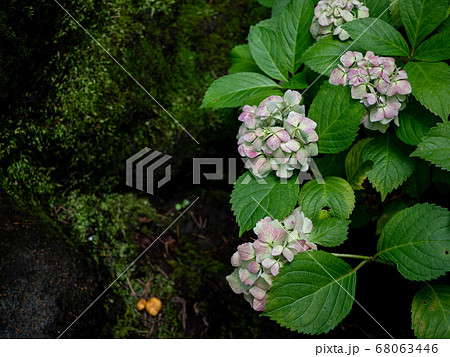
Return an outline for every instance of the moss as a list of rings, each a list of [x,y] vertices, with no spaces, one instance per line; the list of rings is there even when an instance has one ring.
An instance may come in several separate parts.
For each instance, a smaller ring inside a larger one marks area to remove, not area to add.
[[[174,282],[159,274],[152,275],[148,267],[141,266],[133,275],[134,280],[130,280],[130,286],[125,282],[119,283],[117,291],[121,298],[119,299],[115,296],[108,298],[105,306],[116,318],[109,323],[105,324],[103,333],[105,337],[123,338],[144,337],[171,338],[180,338],[184,336],[181,307],[174,302],[177,296],[177,292],[174,286]],[[136,310],[136,305],[140,298],[148,298],[155,296],[162,300],[163,306],[159,314],[155,318],[148,315],[145,310],[140,312]],[[147,279],[150,273],[150,290],[145,293],[145,287],[135,279],[147,277]],[[119,301],[121,306],[116,306]]]
[[[191,237],[183,238],[177,247],[175,254],[176,259],[170,260],[167,262],[173,268],[171,275],[173,279],[183,282],[183,287],[186,291],[186,296],[193,299],[199,292],[199,290],[206,279],[210,279],[216,277],[218,273],[225,270],[225,265],[216,259],[206,252],[199,249],[199,244],[191,241]]]
[[[76,0],[67,5],[67,10],[202,144],[198,146],[174,121],[53,2],[37,0],[30,5],[27,0],[14,0],[0,5],[0,66],[9,70],[0,72],[0,103],[2,110],[0,125],[0,191],[4,190],[18,202],[42,206],[64,229],[72,244],[98,266],[107,287],[142,250],[138,245],[136,234],[148,235],[160,229],[164,222],[147,200],[123,192],[123,163],[131,155],[145,146],[168,152],[176,157],[180,165],[194,154],[211,153],[211,143],[234,136],[234,111],[199,110],[199,106],[206,88],[217,77],[225,74],[229,65],[228,54],[232,47],[243,42],[250,26],[269,14],[269,10],[256,4],[256,0],[239,3],[234,1],[114,0],[106,2]],[[180,291],[173,281],[155,272],[145,257],[142,264],[137,264],[113,285],[104,304],[110,313],[110,320],[105,322],[104,335],[114,337],[147,336],[152,328],[159,337],[180,337],[184,335],[181,304],[175,301]],[[201,271],[207,268],[215,275],[223,266],[202,255],[190,262],[194,245],[184,242],[178,249],[179,257],[173,258],[185,271],[174,267],[175,278],[188,276],[192,297],[201,289]],[[143,292],[140,281],[146,281],[151,274],[153,278],[149,294],[160,296],[165,304],[158,320],[145,319],[134,309],[137,296]]]
[[[177,154],[180,161],[196,150],[206,150],[198,147],[169,116],[56,5],[41,0],[29,5],[23,0],[15,0],[12,6],[0,8],[0,27],[6,29],[5,42],[10,46],[17,43],[18,50],[0,57],[5,68],[14,63],[11,73],[19,73],[17,78],[5,78],[1,83],[0,93],[8,93],[5,103],[6,110],[0,125],[2,136],[0,147],[1,187],[19,199],[31,200],[36,204],[53,202],[60,192],[74,190],[110,192],[117,188],[122,178],[122,166],[116,165],[144,146]],[[67,10],[84,25],[93,36],[195,137],[204,144],[223,136],[227,129],[229,111],[203,111],[198,110],[204,91],[215,76],[223,75],[229,66],[228,57],[229,50],[245,38],[249,25],[258,21],[267,10],[250,2],[236,5],[229,1],[216,2],[194,1],[146,1],[118,0],[105,3],[78,0],[68,5]],[[11,22],[11,12],[24,19],[16,23]],[[39,34],[33,28],[46,29]],[[249,15],[245,18],[240,16],[243,12]]]

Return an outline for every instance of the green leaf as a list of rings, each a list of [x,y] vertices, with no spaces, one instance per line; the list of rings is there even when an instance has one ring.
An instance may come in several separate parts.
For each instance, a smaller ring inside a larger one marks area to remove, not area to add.
[[[416,146],[421,142],[422,138],[439,120],[439,118],[427,110],[418,102],[414,102],[412,103],[408,103],[407,107],[399,113],[399,126],[395,128],[398,138],[407,144]]]
[[[329,209],[331,216],[344,219],[348,219],[355,205],[355,196],[351,187],[347,181],[338,177],[324,177],[325,184],[320,184],[315,180],[310,181],[303,185],[300,192],[299,203],[306,216],[314,221],[318,219],[321,210],[325,207]]]
[[[406,192],[407,194],[416,199],[419,200],[422,195],[426,192],[429,187],[431,183],[431,169],[429,165],[425,162],[421,160],[416,160],[415,167],[413,174],[408,178],[405,184]]]
[[[364,161],[369,160],[373,162],[373,167],[367,174],[368,179],[380,194],[383,201],[389,193],[395,189],[407,179],[412,174],[414,167],[414,161],[408,157],[408,148],[395,137],[391,134],[386,134],[376,138],[368,143],[364,148],[362,156]]]
[[[434,127],[425,135],[415,151],[410,155],[413,156],[420,157],[425,160],[429,161],[435,165],[448,171],[450,171],[450,121],[445,123],[440,123],[435,127]]]
[[[252,56],[259,67],[262,70],[269,76],[275,79],[286,81],[288,81],[288,75],[287,56],[283,47],[281,46],[279,37],[275,32],[267,28],[260,26],[253,26],[250,28],[249,39],[249,45]]]
[[[230,54],[230,58],[232,65],[228,72],[230,74],[244,72],[249,72],[262,73],[262,72],[257,65],[252,56],[249,48],[248,43],[244,45],[240,45],[236,46],[231,50]]]
[[[236,217],[237,222],[240,228],[240,236],[245,231],[253,229],[258,221],[263,218],[269,216],[275,219],[282,219],[292,212],[296,206],[299,189],[299,185],[296,182],[297,177],[295,175],[284,182],[274,175],[264,178],[264,182],[256,179],[248,172],[239,178],[235,184],[231,197],[232,209]]]
[[[450,17],[448,17],[438,26],[438,27],[436,31],[439,33],[443,33],[449,31],[450,29]],[[446,15],[448,16],[448,14]]]
[[[340,64],[339,59],[347,51],[357,51],[361,48],[355,44],[352,44],[348,42],[344,42],[334,39],[331,37],[327,37],[314,44],[305,51],[302,57],[302,61],[313,70],[321,75],[330,76],[331,72],[336,68],[337,64]]]
[[[247,104],[247,97],[256,93],[265,92],[269,89],[273,89],[279,87],[277,83],[265,76],[257,73],[247,73],[243,72],[224,76],[214,81],[208,89],[204,97],[201,108],[218,108],[237,107]]]
[[[380,216],[377,222],[376,235],[380,235],[386,225],[393,216],[397,213],[404,209],[412,206],[417,203],[413,201],[408,201],[401,199],[396,199],[384,207]]]
[[[289,4],[291,0],[275,0],[272,10],[272,18],[273,18],[281,14],[285,7]]]
[[[257,91],[249,95],[246,99],[245,104],[252,106],[255,105],[259,105],[261,101],[270,96],[273,95],[283,96],[284,94],[285,93],[281,90],[277,89],[267,89],[265,90]]]
[[[415,296],[412,303],[411,312],[412,329],[414,330],[414,333],[417,338],[434,339],[450,339],[450,286],[446,285],[428,285],[421,289]]]
[[[391,261],[395,263],[400,273],[407,279],[417,281],[424,281],[434,279],[445,274],[450,268],[450,213],[444,208],[429,204],[418,204],[410,208],[405,209],[396,214],[386,225],[382,233],[378,243],[378,253],[381,259]]]
[[[390,9],[391,19],[390,23],[393,27],[398,28],[403,26],[403,24],[401,18],[399,3],[399,1],[397,0],[389,0],[391,1],[391,5]]]
[[[258,3],[266,7],[272,7],[274,4],[275,0],[258,0]]]
[[[281,86],[284,88],[297,90],[302,89],[308,88],[308,84],[306,80],[306,72],[300,72],[292,77],[289,82],[282,83]]]
[[[378,55],[403,56],[409,56],[409,49],[407,44],[402,35],[393,27],[386,22],[380,19],[368,18],[360,18],[344,24],[342,28],[348,32],[353,40],[357,41],[358,45],[368,51],[372,51]]]
[[[415,62],[408,62],[404,68],[408,75],[408,79],[411,84],[413,95],[428,109],[432,112],[438,115],[445,121],[447,121],[450,111],[450,68],[446,63],[440,62],[435,63]]]
[[[345,164],[346,174],[347,180],[351,186],[355,190],[360,190],[365,188],[362,185],[367,176],[366,172],[372,169],[373,164],[369,161],[364,162],[362,159],[362,155],[363,151],[366,146],[373,138],[367,138],[358,141],[350,150],[345,160]]]
[[[343,260],[323,251],[312,251],[314,252],[297,254],[291,263],[282,268],[268,294],[267,308],[263,314],[274,320],[282,326],[301,333],[312,334],[325,333],[337,326],[349,313],[353,304],[356,286],[356,272]]]
[[[366,109],[361,103],[352,99],[349,88],[342,86],[335,86],[328,83],[324,83],[316,97],[314,99],[307,116],[317,123],[316,131],[319,137],[318,146],[319,153],[337,153],[344,150],[350,146],[356,137],[359,126]]]
[[[271,30],[275,32],[277,31],[278,23],[276,19],[274,18],[268,18],[257,23],[255,26],[259,27],[263,27],[269,30]]]
[[[349,220],[340,219],[335,217],[329,217],[322,219],[318,220],[314,226],[312,231],[309,237],[309,241],[316,244],[326,247],[334,247],[340,245],[347,239],[348,229],[350,222]]]
[[[388,22],[390,21],[390,14],[389,9],[391,0],[366,0],[363,2],[364,6],[368,7],[369,11],[370,17],[375,18],[381,17],[379,18],[385,21]]]
[[[446,60],[450,58],[450,38],[449,34],[444,32],[445,33],[440,33],[433,36],[421,44],[416,50],[414,58],[418,60],[429,62],[434,62],[439,61]]]
[[[287,55],[287,63],[290,73],[295,74],[302,64],[301,57],[304,51],[313,44],[313,39],[309,30],[314,13],[314,6],[310,0],[293,0],[284,9],[278,18],[278,31],[285,51]]]
[[[412,48],[415,49],[423,39],[429,35],[441,22],[445,19],[448,7],[448,0],[399,0],[400,9],[402,21]]]
[[[324,177],[329,176],[337,176],[346,179],[345,164],[345,159],[347,155],[347,151],[343,151],[336,154],[328,154],[318,158],[315,158],[314,160],[319,169],[320,174]]]

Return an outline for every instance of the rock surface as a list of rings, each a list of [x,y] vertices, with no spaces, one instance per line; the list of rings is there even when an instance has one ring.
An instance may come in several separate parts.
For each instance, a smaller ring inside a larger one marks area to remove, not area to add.
[[[67,243],[64,235],[57,230],[49,219],[31,211],[24,212],[10,204],[0,192],[0,338],[56,338],[71,325],[99,294],[98,284],[87,263],[74,248]],[[80,338],[96,337],[98,309],[101,304],[97,304],[64,333],[63,337]]]

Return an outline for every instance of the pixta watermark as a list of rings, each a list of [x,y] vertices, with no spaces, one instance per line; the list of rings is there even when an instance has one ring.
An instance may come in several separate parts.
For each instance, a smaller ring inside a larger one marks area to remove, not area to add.
[[[148,193],[153,195],[155,191],[155,187],[160,188],[171,180],[171,166],[170,161],[172,156],[148,148],[144,148],[126,160],[126,185]],[[227,180],[228,184],[234,184],[237,178],[238,160],[235,158],[192,158],[192,183],[196,185],[201,184],[202,176],[208,180]],[[310,173],[300,171],[297,176],[297,183],[301,184],[306,181],[314,179]],[[160,168],[164,169],[164,177],[155,182],[155,171]],[[258,163],[245,158],[241,158],[246,168],[250,168]],[[257,177],[250,171],[259,184],[266,184],[264,177]],[[285,158],[271,158],[274,163],[280,163]],[[250,174],[241,184],[248,184],[251,180]],[[280,178],[280,183],[286,183],[288,178]],[[225,175],[225,167],[227,170],[227,175]],[[215,169],[211,173],[211,167]],[[208,172],[204,172],[207,167]],[[316,171],[315,176],[318,176]]]

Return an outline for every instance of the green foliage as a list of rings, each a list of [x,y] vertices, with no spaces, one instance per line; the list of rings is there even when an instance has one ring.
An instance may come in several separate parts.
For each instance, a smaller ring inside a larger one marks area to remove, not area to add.
[[[407,44],[402,35],[393,27],[381,19],[365,18],[360,19],[356,19],[341,26],[350,34],[352,39],[358,42],[361,47],[368,51],[372,51],[378,55],[401,56],[409,56],[409,49]]]
[[[295,74],[302,64],[301,57],[304,51],[313,43],[313,39],[310,33],[309,28],[314,15],[314,6],[310,0],[292,0],[284,9],[278,18],[278,29],[283,47],[287,55],[287,63],[290,73]]]
[[[432,62],[441,61],[446,60],[450,58],[450,38],[447,33],[443,32],[435,35],[430,38],[422,43],[417,49],[415,53],[414,58],[421,61]]]
[[[450,164],[449,160],[450,150],[450,122],[440,123],[435,127],[432,128],[422,139],[417,148],[411,155],[420,157],[445,170],[450,171]]]
[[[410,208],[407,208],[396,214],[386,225],[383,230],[377,246],[380,258],[396,263],[399,272],[406,278],[410,280],[423,281],[437,278],[443,275],[450,270],[450,213],[444,208],[438,206],[427,204],[418,204]]]
[[[208,89],[203,99],[202,108],[224,108],[241,106],[248,103],[248,96],[257,94],[261,96],[261,100],[270,94],[267,93],[280,86],[275,82],[262,74],[256,73],[249,73],[243,72],[224,76],[214,81]]]
[[[440,0],[368,0],[363,3],[369,8],[371,18],[356,19],[341,25],[351,36],[351,41],[341,42],[331,35],[313,44],[309,29],[316,1],[296,0],[274,0],[271,18],[260,22],[250,30],[249,45],[236,47],[232,52],[232,72],[242,78],[249,75],[258,77],[264,84],[253,86],[253,79],[237,84],[225,77],[214,82],[205,96],[204,107],[220,101],[216,108],[258,104],[257,100],[288,89],[298,90],[307,89],[302,95],[308,117],[317,123],[316,131],[319,156],[311,164],[311,173],[317,178],[302,185],[297,199],[304,214],[314,222],[309,241],[328,248],[340,245],[347,239],[348,228],[372,227],[368,224],[377,221],[375,234],[380,235],[377,254],[370,256],[346,254],[342,256],[363,259],[361,263],[354,269],[332,254],[316,251],[298,254],[291,263],[285,263],[269,291],[265,315],[293,331],[314,334],[327,332],[341,321],[351,309],[356,281],[356,271],[367,262],[379,262],[395,265],[403,276],[411,280],[421,281],[438,278],[449,270],[449,215],[446,209],[428,203],[415,205],[417,201],[427,201],[440,194],[450,192],[448,173],[431,166],[428,162],[450,171],[447,160],[450,140],[448,129],[450,76],[448,66],[444,61],[450,58],[448,38],[448,1]],[[352,98],[348,87],[331,85],[326,81],[346,51],[371,51],[380,56],[397,56],[394,61],[407,72],[413,95],[404,101],[399,116],[399,125],[391,127],[387,134],[359,128],[367,107]],[[248,172],[236,182],[231,201],[241,233],[251,229],[262,217],[284,218],[295,206],[292,197],[298,185],[292,177],[287,184],[274,176],[268,176],[269,183],[260,186]],[[366,178],[381,195],[381,199],[365,184]],[[257,73],[259,69],[279,83]],[[402,185],[385,203],[387,196]],[[265,201],[262,209],[256,201]],[[406,32],[410,45],[402,35]],[[445,124],[437,124],[440,116]],[[435,186],[429,190],[432,178]]]
[[[399,113],[399,125],[396,129],[396,133],[399,139],[407,144],[417,146],[420,142],[425,134],[439,121],[439,118],[428,111],[423,106],[416,102],[410,102],[406,108]]]
[[[399,1],[397,0],[390,0],[390,11],[391,19],[390,24],[396,28],[402,27],[403,25],[401,18],[400,8]]]
[[[450,338],[450,286],[446,285],[428,285],[423,288],[415,295],[412,303],[411,312],[412,327],[416,337],[428,339],[446,339]]]
[[[232,65],[228,71],[229,74],[232,74],[242,72],[252,72],[259,73],[263,74],[255,62],[251,54],[248,44],[238,45],[233,48],[230,53],[230,58]]]
[[[379,18],[387,22],[389,22],[390,18],[390,14],[389,10],[390,4],[390,0],[365,0],[364,5],[369,8],[369,13],[372,18]]]
[[[365,188],[362,185],[367,176],[366,172],[372,169],[373,165],[370,161],[363,161],[362,156],[363,152],[366,146],[373,138],[367,138],[358,141],[350,150],[346,157],[345,162],[345,167],[347,180],[351,186],[355,190],[360,190]]]
[[[313,223],[318,219],[322,209],[327,208],[331,216],[343,219],[348,219],[355,205],[355,195],[349,183],[343,179],[338,177],[326,177],[323,185],[314,180],[308,182],[302,186],[299,197],[299,203],[306,216],[313,220]]]
[[[289,81],[289,82],[284,83],[280,86],[287,89],[297,90],[304,89],[308,87],[308,84],[306,78],[306,72],[300,72],[293,76]]]
[[[288,70],[287,63],[288,59],[286,51],[280,44],[280,39],[277,33],[265,27],[259,26],[252,26],[249,33],[249,45],[252,56],[259,67],[269,76],[275,79],[288,81]]]
[[[350,220],[346,220],[334,217],[327,217],[322,219],[317,220],[310,235],[309,240],[310,242],[326,247],[333,247],[341,245],[347,238],[348,231],[348,227],[350,223]]]
[[[322,176],[326,177],[327,176],[337,176],[345,179],[346,177],[345,166],[345,162],[347,151],[343,151],[336,154],[332,154],[324,155],[314,160],[317,165]]]
[[[328,37],[317,42],[305,51],[302,57],[302,61],[309,67],[316,72],[322,75],[329,76],[336,65],[340,63],[339,60],[343,53],[347,51],[356,51],[360,49],[360,42],[356,43],[349,47],[349,43],[340,41],[332,38],[333,37]]]
[[[249,173],[245,173],[236,182],[231,196],[232,210],[233,210],[240,229],[240,236],[245,231],[253,229],[258,221],[268,215],[274,219],[282,219],[292,212],[296,205],[299,190],[299,186],[296,182],[297,178],[295,175],[283,183],[278,177],[271,175],[261,180],[257,180],[254,176]]]
[[[436,30],[439,33],[443,33],[447,32],[450,28],[450,16],[449,18],[447,13],[447,18],[442,22]]]
[[[408,201],[401,199],[397,199],[384,206],[382,212],[378,219],[376,229],[376,235],[380,235],[386,225],[393,216],[397,213],[406,208],[413,206],[416,202],[412,201]]]
[[[435,114],[440,116],[445,121],[447,121],[450,111],[450,68],[446,63],[440,62],[435,63],[415,62],[408,62],[404,68],[408,74],[408,79],[411,84],[413,95],[428,109]]]
[[[429,187],[431,183],[431,170],[429,165],[425,162],[421,160],[416,160],[414,169],[413,173],[407,180],[405,184],[406,192],[408,194],[412,197],[418,200],[426,191]]]
[[[289,4],[291,0],[275,0],[272,10],[272,17],[275,17],[281,14],[285,7]]]
[[[325,82],[322,86],[319,92],[313,101],[308,116],[317,123],[316,131],[320,139],[318,142],[319,153],[337,153],[346,149],[351,145],[355,138],[362,118],[365,112],[364,106],[351,98],[349,87],[335,86]]]
[[[412,49],[415,49],[423,39],[433,31],[446,17],[448,6],[448,0],[399,0],[399,4],[402,21],[411,45]]]
[[[258,22],[255,26],[257,27],[264,28],[271,31],[276,32],[277,32],[277,22],[275,18],[269,18]]]
[[[320,251],[299,253],[290,264],[282,269],[269,293],[267,308],[264,314],[289,329],[308,334],[316,334],[325,333],[333,328],[347,316],[352,307],[354,299],[356,286],[356,272],[346,263],[340,259],[328,253]]]
[[[363,161],[373,161],[373,168],[367,174],[368,179],[380,194],[383,201],[389,193],[395,189],[407,179],[412,174],[414,167],[414,161],[408,157],[408,148],[395,137],[391,133],[378,137],[368,143],[363,150],[362,157]]]

